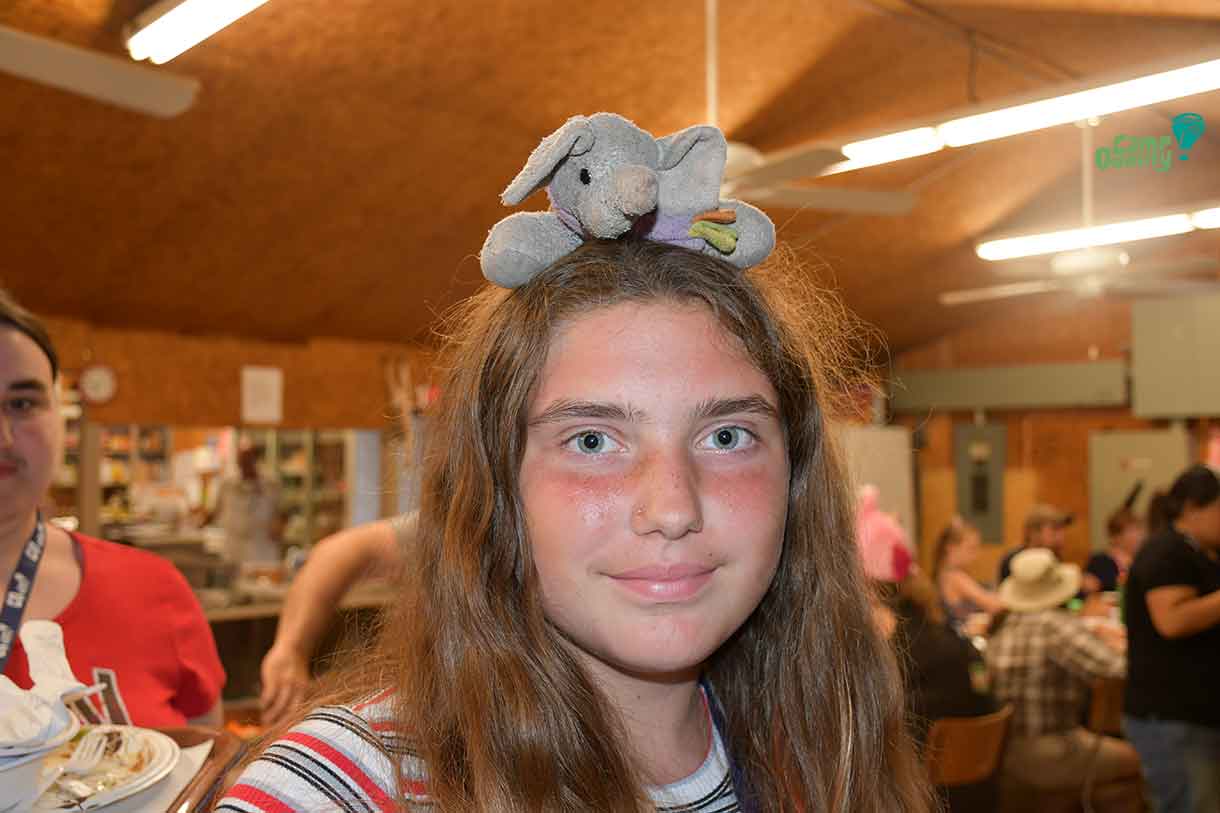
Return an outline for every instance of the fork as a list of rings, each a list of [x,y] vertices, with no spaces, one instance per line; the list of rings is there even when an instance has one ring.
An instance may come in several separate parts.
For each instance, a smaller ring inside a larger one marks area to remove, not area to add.
[[[106,732],[92,730],[85,735],[63,767],[63,774],[80,775],[86,774],[94,768],[101,760],[104,754],[107,740]]]
[[[44,791],[59,784],[67,776],[85,775],[95,768],[104,755],[107,738],[106,732],[91,730],[82,737],[67,761],[55,769],[52,775],[40,782],[40,791]],[[88,795],[87,791],[83,796],[78,792],[80,788],[60,787],[76,797],[85,799]],[[80,786],[79,782],[71,783]]]

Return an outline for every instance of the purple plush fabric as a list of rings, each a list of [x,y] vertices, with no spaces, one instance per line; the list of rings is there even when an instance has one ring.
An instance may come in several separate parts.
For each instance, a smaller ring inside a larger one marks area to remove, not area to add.
[[[551,206],[551,211],[554,212],[561,222],[569,229],[582,238],[582,240],[587,239],[588,236],[578,218],[568,210]]]
[[[672,244],[695,250],[701,249],[705,243],[702,238],[689,236],[689,230],[693,221],[689,215],[664,215],[654,211],[645,215],[638,219],[631,230],[632,235],[645,239]],[[589,237],[576,215],[565,209],[552,207],[552,211],[566,227],[584,239]]]

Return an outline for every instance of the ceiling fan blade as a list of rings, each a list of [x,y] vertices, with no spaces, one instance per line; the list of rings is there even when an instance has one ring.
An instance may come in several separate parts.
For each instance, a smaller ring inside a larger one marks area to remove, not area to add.
[[[1141,275],[1202,274],[1220,269],[1220,260],[1214,257],[1206,255],[1190,255],[1176,258],[1157,258],[1145,260],[1137,260],[1117,275],[1120,279],[1128,275]]]
[[[790,208],[810,208],[867,214],[890,215],[901,215],[910,212],[915,205],[916,197],[913,193],[903,190],[877,190],[822,187],[804,187],[781,186],[744,190],[737,193],[739,197],[758,204]]]
[[[140,66],[127,60],[61,43],[0,25],[0,71],[42,84],[75,93],[137,112],[164,118],[176,116],[191,107],[200,86],[197,80]]]
[[[1015,283],[946,292],[940,294],[938,298],[941,305],[953,306],[999,300],[1009,298],[1068,290],[1069,286],[1060,280],[1040,280],[1035,281]]]
[[[1165,297],[1213,293],[1220,292],[1220,281],[1179,279],[1142,279],[1140,280],[1120,280],[1107,282],[1104,287],[1105,295],[1121,298],[1130,298],[1160,296]]]
[[[725,179],[735,189],[766,187],[799,179],[816,177],[824,168],[847,159],[837,146],[821,144],[809,144],[765,155],[761,164],[739,174],[730,176]]]

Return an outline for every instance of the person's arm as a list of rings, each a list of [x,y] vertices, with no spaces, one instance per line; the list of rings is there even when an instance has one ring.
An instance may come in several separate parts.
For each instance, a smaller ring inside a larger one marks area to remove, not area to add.
[[[222,728],[224,724],[223,707],[222,701],[218,700],[211,709],[199,716],[188,719],[188,725],[201,726],[217,730]]]
[[[207,505],[201,506],[201,526],[211,526],[220,515],[225,497],[225,493],[227,485],[227,480],[221,479],[216,484],[216,497],[210,509]]]
[[[1098,576],[1090,572],[1086,572],[1082,574],[1081,591],[1087,595],[1092,595],[1101,592],[1103,586],[1101,581]]]
[[[1183,638],[1202,632],[1220,623],[1220,590],[1200,597],[1196,588],[1185,585],[1167,585],[1148,590],[1145,597],[1151,620],[1158,633],[1166,638]]]
[[[343,595],[361,578],[372,573],[391,573],[401,559],[399,536],[393,523],[387,519],[341,531],[320,541],[294,579],[284,601],[274,643],[261,663],[262,687],[260,701],[263,725],[273,725],[303,697],[310,680],[309,661]]]
[[[1062,613],[1052,628],[1054,643],[1048,649],[1048,654],[1051,659],[1069,671],[1086,680],[1094,680],[1102,678],[1116,679],[1124,677],[1126,672],[1126,657],[1116,641],[1095,635],[1080,620]]]
[[[169,562],[162,560],[142,575],[146,578],[156,580],[160,590],[156,606],[167,611],[156,616],[156,623],[168,623],[172,633],[171,651],[175,660],[174,669],[177,679],[170,704],[191,724],[217,729],[223,726],[222,690],[227,680],[211,627],[203,609],[183,575]]]
[[[960,596],[964,596],[985,612],[993,614],[1001,612],[1005,609],[1004,603],[996,594],[980,585],[973,577],[966,573],[960,571],[949,574],[953,584]]]

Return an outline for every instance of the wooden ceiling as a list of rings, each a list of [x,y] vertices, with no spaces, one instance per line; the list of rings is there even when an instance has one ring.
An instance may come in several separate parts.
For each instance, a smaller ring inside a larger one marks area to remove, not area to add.
[[[288,339],[322,336],[385,340],[426,339],[435,315],[481,282],[476,255],[488,228],[506,213],[497,198],[538,140],[573,113],[620,111],[658,136],[704,120],[704,3],[699,0],[579,6],[557,0],[481,0],[459,4],[412,0],[272,0],[267,5],[170,63],[165,69],[200,79],[204,87],[194,108],[171,121],[145,117],[0,75],[0,237],[3,283],[34,310],[112,325]],[[720,123],[730,137],[769,151],[816,139],[836,139],[965,106],[1118,70],[1220,44],[1220,2],[1208,0],[760,0],[720,3]],[[978,320],[1038,312],[1038,301],[945,309],[935,302],[939,291],[1010,281],[1015,277],[973,257],[972,244],[979,236],[1021,228],[1079,223],[1080,134],[1066,126],[815,182],[917,191],[919,204],[907,217],[881,217],[770,209],[784,240],[799,248],[862,316],[882,328],[898,351]],[[1165,134],[1176,112],[1199,111],[1211,125],[1189,162],[1164,173],[1138,169],[1097,173],[1098,218],[1220,197],[1220,92],[1108,118],[1096,132],[1098,146],[1121,134]],[[9,0],[0,7],[0,24],[119,55],[123,23],[148,4],[145,0]],[[1220,253],[1220,229],[1144,244],[1142,252]],[[538,194],[524,208],[545,207]]]

